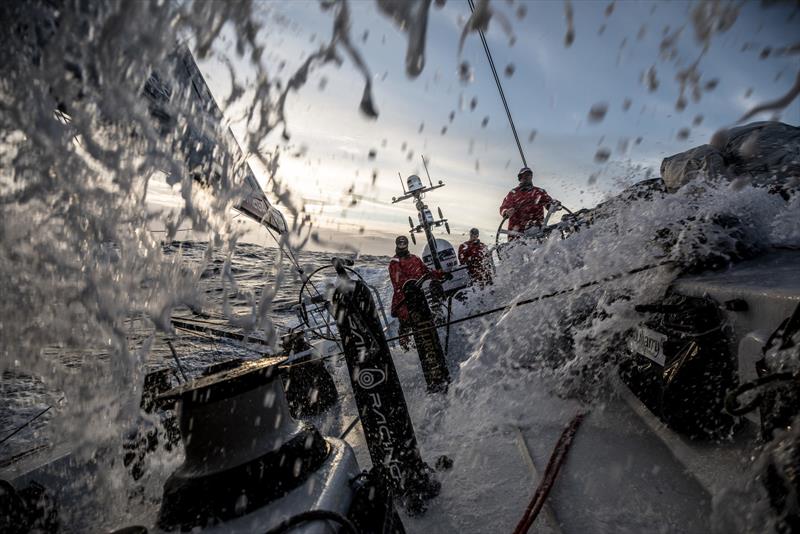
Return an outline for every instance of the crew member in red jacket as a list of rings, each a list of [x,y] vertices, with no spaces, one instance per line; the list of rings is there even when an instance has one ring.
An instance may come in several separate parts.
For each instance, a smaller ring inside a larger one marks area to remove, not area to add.
[[[544,210],[549,207],[554,201],[544,189],[533,186],[533,171],[527,167],[523,167],[518,173],[519,186],[513,189],[507,194],[500,207],[500,215],[509,219],[508,231],[523,232],[535,225],[541,225],[544,218]],[[517,235],[509,235],[509,240],[516,239]]]
[[[482,287],[491,283],[491,274],[487,247],[479,240],[479,230],[473,227],[470,231],[470,239],[459,246],[458,253],[458,258],[460,263],[467,266],[468,272],[473,283],[477,283]]]
[[[441,279],[444,273],[437,270],[430,270],[419,257],[410,253],[408,249],[408,238],[399,235],[396,239],[396,255],[390,260],[389,269],[390,279],[394,288],[391,307],[391,315],[399,320],[400,326],[398,335],[402,336],[400,342],[403,348],[408,349],[409,339],[404,334],[411,330],[411,326],[409,322],[409,313],[405,301],[403,289],[404,284],[411,280],[418,280],[429,273],[435,279]]]

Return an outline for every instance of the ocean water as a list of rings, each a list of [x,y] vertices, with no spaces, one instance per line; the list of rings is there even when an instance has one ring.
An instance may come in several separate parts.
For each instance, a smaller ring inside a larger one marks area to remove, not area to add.
[[[264,291],[274,287],[274,268],[279,258],[278,249],[245,243],[238,244],[226,268],[226,256],[220,253],[206,260],[207,243],[184,241],[164,245],[165,258],[178,258],[185,269],[190,270],[203,266],[196,287],[202,303],[193,311],[185,307],[176,309],[173,316],[217,328],[241,331],[230,326],[240,318],[251,316]],[[59,441],[51,422],[69,407],[69,400],[64,398],[64,391],[50,389],[41,379],[24,372],[6,370],[0,383],[0,439],[49,406],[53,408],[0,446],[0,463],[32,449]],[[268,345],[260,343],[243,344],[223,338],[214,339],[206,334],[195,334],[177,329],[173,333],[152,338],[152,324],[143,317],[131,317],[126,323],[127,338],[134,350],[148,342],[148,351],[143,363],[144,373],[170,367],[179,373],[166,341],[171,340],[189,377],[195,376],[209,365],[235,358],[257,358],[269,353],[280,352],[279,342]],[[285,276],[272,297],[270,316],[278,337],[300,322],[295,310],[302,283],[295,265],[283,257]],[[388,304],[391,294],[388,289],[388,257],[361,256],[356,269],[369,283],[379,289]],[[55,346],[48,348],[49,353],[79,375],[82,371],[82,363],[88,359],[108,359],[112,352],[101,348],[75,348]],[[295,257],[306,274],[331,263],[332,253],[300,251]],[[313,279],[319,284],[327,279],[324,274]],[[261,329],[256,332],[260,339],[265,338]]]
[[[652,199],[615,200],[598,209],[592,224],[566,239],[554,235],[542,243],[519,243],[505,248],[495,268],[495,284],[485,289],[469,289],[453,304],[453,319],[506,305],[505,311],[455,325],[450,331],[448,358],[453,382],[447,395],[427,395],[415,351],[392,350],[424,458],[430,462],[443,453],[456,460],[454,469],[439,474],[444,489],[424,517],[404,517],[410,532],[480,532],[512,529],[524,508],[537,475],[525,465],[527,455],[541,468],[560,430],[578,409],[591,411],[582,436],[600,436],[598,443],[617,442],[616,450],[624,450],[639,431],[634,421],[614,404],[609,385],[621,355],[621,337],[642,319],[633,310],[635,304],[656,302],[675,278],[712,258],[726,262],[757,255],[773,246],[800,248],[793,231],[800,205],[762,189],[708,184],[701,195],[689,187],[672,195],[658,194]],[[193,311],[184,306],[173,307],[173,317],[187,317],[227,329],[253,322],[262,303],[269,301],[269,321],[252,331],[265,340],[298,323],[293,308],[301,285],[294,266],[275,249],[240,243],[231,254],[211,253],[206,243],[176,242],[162,248],[163,259],[197,275]],[[589,471],[569,471],[552,514],[568,515],[572,524],[598,532],[635,532],[658,521],[680,530],[688,524],[711,531],[726,531],[721,525],[747,519],[745,531],[768,520],[763,512],[763,497],[745,499],[746,505],[731,512],[726,492],[710,496],[698,493],[703,520],[671,515],[648,503],[634,512],[605,497],[576,513],[567,504],[599,492],[591,477],[593,445],[578,441],[575,454]],[[114,442],[112,433],[74,432],[75,422],[86,416],[86,399],[23,373],[5,372],[0,392],[3,399],[3,428],[12,428],[52,403],[55,408],[3,445],[3,459],[47,443],[69,442],[81,450],[96,450],[97,444]],[[117,464],[107,466],[106,480],[93,480],[94,492],[110,486],[120,492],[112,499],[88,493],[76,510],[104,509],[104,513],[66,516],[66,521],[101,529],[154,520],[164,480],[180,461],[180,450],[152,455],[137,498],[126,497],[131,485],[127,472]],[[270,346],[222,339],[180,331],[170,334],[154,332],[152,319],[132,316],[125,324],[131,353],[143,353],[142,369],[176,368],[165,342],[170,338],[190,375],[208,365],[233,358],[257,358],[273,350]],[[312,421],[325,435],[339,435],[356,414],[344,360],[335,358],[325,362],[336,381],[340,404]],[[51,354],[76,374],[97,371],[99,362],[112,358],[110,351],[51,347]],[[360,257],[354,267],[388,304],[391,296],[386,257]],[[633,488],[621,477],[635,457],[659,458],[653,443],[610,462],[611,487]],[[296,257],[306,274],[331,263],[329,254],[301,252]],[[610,278],[615,279],[531,304],[512,306],[521,300]],[[372,465],[358,427],[348,437],[363,468]],[[614,277],[630,270],[670,260],[674,263],[631,275]],[[675,474],[683,471],[662,458],[652,468]],[[722,227],[716,222],[725,214],[736,214],[739,223]],[[332,277],[314,278],[322,292]],[[679,476],[676,483],[697,490]],[[717,508],[722,518],[708,519]],[[532,449],[521,453],[521,442]],[[71,404],[85,404],[78,411]]]
[[[263,63],[257,31],[275,28],[271,3],[255,4],[255,8],[221,2],[125,2],[59,10],[52,2],[4,3],[26,30],[3,33],[4,71],[0,187],[0,294],[0,428],[5,434],[52,405],[52,409],[0,446],[0,462],[32,452],[46,458],[63,444],[81,458],[96,460],[100,468],[75,479],[81,497],[61,512],[66,531],[101,531],[134,523],[153,523],[164,478],[180,463],[180,450],[149,456],[146,474],[135,489],[115,453],[137,412],[145,372],[175,365],[165,341],[170,338],[189,373],[231,358],[256,358],[272,351],[281,330],[291,325],[300,278],[278,250],[243,244],[229,216],[241,184],[196,179],[175,147],[176,135],[158,136],[141,96],[142,84],[153,69],[170,72],[176,37],[187,35],[199,57],[207,57],[220,36],[234,36],[237,58],[252,71],[258,111],[249,114],[243,148],[264,166],[272,193],[293,225],[290,239],[305,272],[329,262],[327,254],[304,252],[302,244],[313,238],[304,212],[291,202],[291,186],[278,179],[280,152],[261,149],[290,127],[284,109],[286,92],[308,81],[311,59],[283,86],[274,82],[272,66]],[[564,241],[554,236],[542,244],[509,246],[497,268],[493,287],[469,291],[455,304],[454,319],[502,305],[504,311],[453,327],[448,357],[454,382],[446,396],[427,396],[415,353],[392,349],[422,450],[428,461],[443,453],[455,459],[455,469],[440,474],[444,489],[425,517],[405,518],[410,532],[510,532],[525,506],[537,477],[519,450],[519,434],[531,445],[532,463],[541,467],[556,436],[577,409],[592,410],[583,436],[615,436],[617,449],[636,437],[623,413],[615,411],[608,389],[620,355],[620,338],[639,321],[633,306],[658,300],[676,276],[712,257],[722,262],[760,253],[772,246],[800,248],[800,197],[784,198],[761,189],[726,183],[694,184],[671,195],[612,201],[599,209],[592,224]],[[554,515],[574,519],[582,532],[640,532],[658,524],[667,531],[680,531],[680,511],[668,518],[660,508],[623,491],[642,477],[625,476],[628,457],[604,463],[612,471],[595,481],[596,440],[576,443],[582,470],[567,470],[563,494],[553,496]],[[764,494],[737,502],[728,486],[705,500],[706,521],[696,531],[762,531]],[[341,1],[331,9],[333,34],[329,45],[307,50],[322,62],[346,54],[365,81],[360,112],[374,117],[370,74],[349,34],[349,4]],[[408,32],[406,72],[415,77],[423,67],[428,2],[380,4],[381,11]],[[355,414],[343,361],[329,361],[342,402],[315,422],[325,434],[338,435]],[[212,325],[253,332],[268,343],[247,345],[171,329],[169,317],[198,317]],[[229,131],[227,122],[209,120],[185,102],[175,102],[176,132],[194,128],[221,139]],[[147,188],[156,174],[181,191],[181,213],[150,211]],[[356,266],[389,303],[386,258],[363,257]],[[184,225],[209,236],[207,242],[163,244],[148,230],[156,219],[172,238]],[[246,85],[231,69],[230,107],[248,107]],[[610,281],[524,306],[513,306],[518,301],[606,279]],[[348,437],[363,468],[371,465],[358,429]],[[487,25],[492,13],[483,2],[467,30]],[[720,28],[713,18],[732,15],[711,10],[700,17],[705,28]],[[615,275],[665,260],[675,263],[629,276]],[[758,459],[740,470],[756,482]],[[649,177],[635,173],[617,178],[629,183]],[[660,464],[648,466],[640,472],[670,471]],[[630,500],[587,499],[600,493]],[[720,217],[737,219],[734,225],[719,225]]]

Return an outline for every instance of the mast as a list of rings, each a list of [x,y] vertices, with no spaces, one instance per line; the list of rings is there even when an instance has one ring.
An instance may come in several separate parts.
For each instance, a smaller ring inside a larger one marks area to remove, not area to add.
[[[429,248],[432,256],[432,260],[436,269],[441,270],[442,268],[438,254],[438,250],[435,237],[432,231],[432,226],[428,218],[431,214],[427,207],[422,201],[422,193],[416,200],[416,206],[422,222]],[[433,185],[424,156],[425,155],[421,155],[422,160],[430,186],[433,187]],[[430,218],[432,221],[432,216]]]
[[[404,195],[392,199],[393,204],[408,199],[414,198],[418,216],[419,224],[415,226],[410,216],[409,218],[410,228],[409,232],[413,242],[416,244],[415,233],[424,233],[426,238],[434,267],[441,270],[442,266],[438,254],[433,228],[443,225],[449,235],[450,231],[448,221],[444,218],[440,207],[438,210],[439,220],[434,219],[433,215],[423,200],[425,193],[442,187],[445,185],[440,179],[435,186],[430,177],[424,156],[422,156],[423,163],[429,182],[429,186],[425,186],[417,175],[412,175],[407,178],[407,191],[404,187]]]
[[[438,251],[435,238],[432,231],[432,225],[427,216],[427,215],[431,215],[429,210],[422,200],[422,195],[419,195],[416,199],[415,205],[422,219],[422,226],[424,230],[430,251],[432,256],[432,260],[436,269],[441,270],[442,268],[438,255]]]

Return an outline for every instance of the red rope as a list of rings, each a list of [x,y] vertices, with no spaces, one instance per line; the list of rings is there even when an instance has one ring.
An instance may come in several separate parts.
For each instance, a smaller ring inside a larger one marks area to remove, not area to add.
[[[541,510],[552,488],[576,433],[586,413],[582,412],[574,416],[562,433],[552,453],[541,481],[534,494],[523,516],[514,530],[514,534],[526,534]]]

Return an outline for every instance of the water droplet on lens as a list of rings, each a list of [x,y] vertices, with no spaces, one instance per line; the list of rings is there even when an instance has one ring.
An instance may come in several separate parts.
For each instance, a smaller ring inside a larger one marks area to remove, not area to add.
[[[472,69],[468,62],[464,61],[459,65],[458,74],[459,72],[459,77],[462,83],[470,83],[473,81],[474,77]]]
[[[598,123],[603,121],[605,117],[608,110],[608,106],[607,102],[598,102],[593,105],[589,111],[588,120],[589,123]]]
[[[595,163],[604,163],[608,161],[612,152],[608,148],[602,147],[595,152],[594,158]]]

